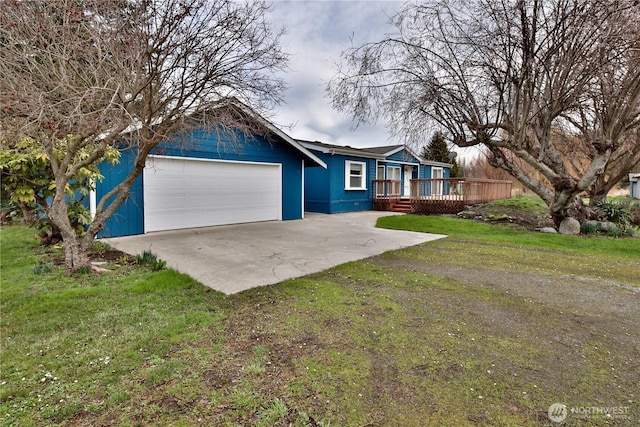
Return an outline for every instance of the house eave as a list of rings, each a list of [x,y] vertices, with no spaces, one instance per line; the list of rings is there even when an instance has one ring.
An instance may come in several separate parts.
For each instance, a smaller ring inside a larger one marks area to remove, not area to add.
[[[442,167],[448,168],[452,168],[453,165],[452,164],[434,161],[429,160],[425,160],[421,159],[420,163],[423,165],[429,166]]]
[[[383,155],[367,152],[366,149],[356,149],[333,147],[329,147],[316,144],[312,142],[307,142],[299,141],[301,145],[310,150],[320,152],[324,154],[337,155],[342,155],[346,156],[366,158],[377,159],[381,160],[385,158]]]
[[[288,135],[268,120],[258,114],[249,107],[237,100],[234,100],[233,103],[240,108],[247,114],[261,121],[264,126],[291,146],[302,154],[308,159],[325,169],[327,169],[327,164],[322,160],[297,141]]]

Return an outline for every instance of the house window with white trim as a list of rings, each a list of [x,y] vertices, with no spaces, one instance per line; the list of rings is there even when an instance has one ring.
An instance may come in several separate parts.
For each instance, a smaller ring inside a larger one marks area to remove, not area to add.
[[[391,195],[400,195],[401,168],[397,166],[388,166],[387,171],[387,175],[389,180],[393,180],[390,184],[389,193]]]
[[[366,190],[366,163],[362,162],[350,161],[345,161],[345,190]]]

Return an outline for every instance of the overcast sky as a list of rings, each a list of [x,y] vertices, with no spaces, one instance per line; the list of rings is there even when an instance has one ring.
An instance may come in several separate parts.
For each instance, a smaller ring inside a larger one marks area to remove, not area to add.
[[[335,64],[340,58],[340,53],[351,46],[351,38],[356,47],[366,42],[379,40],[394,29],[388,23],[389,18],[402,6],[402,1],[389,1],[323,0],[307,1],[273,0],[270,20],[277,25],[285,25],[287,32],[282,41],[283,48],[291,54],[288,72],[284,76],[289,88],[284,96],[285,101],[270,119],[292,137],[355,147],[399,144],[402,141],[390,140],[383,121],[374,126],[360,126],[355,131],[350,130],[352,123],[351,117],[333,110],[325,93],[326,84],[335,73]]]

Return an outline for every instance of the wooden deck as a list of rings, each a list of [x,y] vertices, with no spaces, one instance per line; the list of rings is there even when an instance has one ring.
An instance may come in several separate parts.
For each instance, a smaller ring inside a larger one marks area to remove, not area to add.
[[[409,199],[412,213],[431,214],[453,214],[463,211],[465,206],[511,197],[511,181],[465,178],[450,178],[446,179],[411,179],[411,195],[400,196],[401,182],[396,180],[374,180],[374,209],[392,211],[396,210],[396,206],[405,206],[402,211],[406,211],[406,203],[400,202]]]

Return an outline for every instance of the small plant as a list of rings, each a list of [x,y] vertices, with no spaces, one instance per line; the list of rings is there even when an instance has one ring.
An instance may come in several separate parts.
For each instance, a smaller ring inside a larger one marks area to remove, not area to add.
[[[111,249],[109,245],[106,243],[102,241],[95,241],[93,244],[93,250],[96,252],[100,253],[105,252]]]
[[[145,250],[140,254],[136,256],[136,261],[141,265],[146,265],[150,267],[153,271],[157,271],[162,270],[166,267],[166,262],[157,258],[157,256],[149,250]]]
[[[595,210],[606,218],[607,220],[617,224],[628,224],[631,219],[631,214],[628,203],[610,200],[602,200],[595,205]]]
[[[595,222],[591,222],[587,221],[587,222],[582,223],[580,228],[581,228],[580,232],[584,235],[588,235],[597,233],[599,230],[598,224]]]
[[[124,265],[129,263],[130,262],[130,258],[128,256],[124,255],[118,257],[117,262],[120,264]]]
[[[32,270],[33,274],[40,275],[51,272],[53,269],[53,264],[51,263],[37,263]]]
[[[86,266],[81,266],[77,271],[78,274],[81,275],[88,275],[92,273],[92,269],[90,267]]]
[[[608,221],[612,222],[618,226],[622,232],[625,232],[632,227],[631,220],[632,222],[632,210],[629,203],[605,199],[595,204],[594,210],[604,217]],[[609,234],[615,234],[614,232]]]

